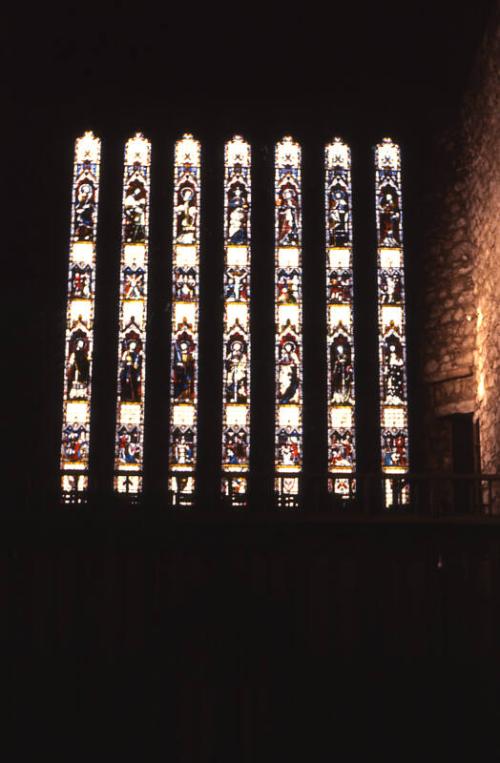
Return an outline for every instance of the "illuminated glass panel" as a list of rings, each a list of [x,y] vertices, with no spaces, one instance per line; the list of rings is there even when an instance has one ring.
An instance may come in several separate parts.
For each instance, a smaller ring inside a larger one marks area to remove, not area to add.
[[[251,200],[251,156],[250,145],[239,136],[235,136],[225,147],[224,198],[224,239],[225,247],[224,282],[223,386],[222,483],[222,491],[234,505],[241,505],[246,503],[250,440],[250,266],[251,227],[250,222]]]
[[[302,401],[302,266],[301,147],[290,137],[286,137],[275,147],[275,318],[276,344],[275,348],[276,398],[275,425],[275,466],[276,474],[275,489],[280,496],[297,495],[299,491],[299,475],[302,469],[303,454]]]
[[[96,242],[101,142],[91,131],[76,140],[73,177],[66,330],[63,417],[61,455],[61,487],[64,492],[85,491],[88,487],[88,471],[93,341],[95,288]]]
[[[353,297],[351,160],[349,146],[336,137],[325,149],[325,194],[327,326],[328,422],[328,470],[336,474],[329,482],[329,490],[347,498],[354,492],[354,483],[346,476],[355,470],[355,435],[354,412],[355,397],[354,380]]]
[[[201,151],[199,142],[186,133],[175,145],[173,217],[174,221],[173,238],[171,383],[170,400],[169,490],[174,504],[191,504],[194,498],[197,443],[197,412],[199,313],[200,198]]]
[[[393,476],[397,479],[385,481],[385,505],[390,506],[400,503],[404,504],[409,502],[409,490],[400,477],[409,471],[406,351],[403,231],[400,148],[387,137],[375,149],[378,287],[379,353],[380,376],[382,469],[384,475]]]
[[[151,144],[141,134],[137,134],[127,142],[125,150],[122,212],[122,244],[121,248],[117,406],[115,441],[114,487],[118,492],[137,493],[142,489],[145,387],[147,296]]]

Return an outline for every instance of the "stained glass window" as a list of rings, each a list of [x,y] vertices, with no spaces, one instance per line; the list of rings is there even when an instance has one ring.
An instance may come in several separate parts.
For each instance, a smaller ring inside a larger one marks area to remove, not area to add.
[[[115,467],[114,487],[118,492],[137,493],[142,489],[145,381],[147,297],[148,251],[151,144],[141,134],[137,134],[126,143],[125,151],[122,212],[122,239],[120,273],[118,374],[117,410],[115,441]]]
[[[276,473],[275,489],[280,497],[297,495],[299,491],[299,475],[302,469],[303,454],[302,407],[302,266],[301,147],[290,137],[285,137],[275,147],[275,324],[276,338],[275,361],[276,394],[275,429],[275,464]]]
[[[94,316],[95,286],[96,242],[101,141],[91,132],[87,132],[76,140],[74,162],[68,284],[68,296],[66,320],[65,362],[61,459],[61,487],[64,492],[85,491],[88,487],[88,471]]]
[[[232,504],[245,504],[247,491],[247,475],[249,467],[250,429],[250,271],[251,158],[250,145],[239,136],[235,136],[225,147],[224,200],[224,232],[225,252],[224,277],[223,385],[222,486],[223,494],[229,497]]]
[[[355,470],[354,381],[352,232],[352,213],[351,166],[350,149],[341,139],[336,138],[325,148],[325,215],[326,237],[327,343],[328,405],[328,471],[336,475],[329,480],[329,490],[346,497],[352,495],[355,485],[347,476]]]
[[[378,256],[378,299],[381,424],[382,474],[397,478],[385,480],[385,506],[408,503],[409,490],[401,476],[407,473],[409,468],[405,312],[403,233],[400,147],[387,138],[375,147],[376,183],[376,213]]]
[[[200,209],[200,195],[201,151],[199,142],[188,133],[176,142],[175,151],[173,217],[174,218],[172,271],[172,335],[171,358],[169,484],[173,503],[190,505],[194,498],[197,443],[197,426],[199,303]]]

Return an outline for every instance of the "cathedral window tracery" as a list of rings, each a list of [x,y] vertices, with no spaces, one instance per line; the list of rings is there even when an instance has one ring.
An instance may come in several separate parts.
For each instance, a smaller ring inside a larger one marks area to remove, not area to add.
[[[63,493],[82,492],[88,489],[89,448],[92,378],[97,223],[99,191],[101,141],[91,132],[87,132],[75,142],[72,197],[72,202],[66,323],[65,367],[63,401],[63,419],[60,466],[61,470],[61,485]]]
[[[401,164],[399,146],[387,138],[375,147],[377,252],[378,282],[379,356],[380,379],[382,472],[388,476],[402,477],[409,471],[406,347],[404,271],[404,259],[402,239]],[[386,480],[384,500],[387,507],[396,504],[405,504],[409,502],[409,489],[405,484]]]
[[[147,294],[150,190],[151,143],[139,132],[127,142],[125,149],[122,206],[122,230],[120,276],[117,407],[115,439],[114,487],[118,492],[139,493],[142,489],[142,470],[143,466],[146,346]]]
[[[170,402],[169,490],[173,503],[189,505],[194,501],[197,452],[199,304],[200,212],[201,182],[201,145],[191,134],[185,134],[175,145],[173,223],[171,373]]]

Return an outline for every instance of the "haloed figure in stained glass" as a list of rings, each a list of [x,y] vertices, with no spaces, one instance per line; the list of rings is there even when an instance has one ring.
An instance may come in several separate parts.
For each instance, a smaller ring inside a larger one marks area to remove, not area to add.
[[[298,195],[297,188],[291,183],[287,183],[281,186],[276,202],[278,210],[278,245],[290,245],[297,244],[299,239],[299,222],[298,217],[299,213],[298,204]]]
[[[231,336],[227,344],[225,363],[226,369],[226,396],[227,402],[234,403],[246,403],[248,396],[248,346],[242,334],[236,333]]]
[[[124,231],[125,241],[134,243],[144,241],[146,233],[146,220],[147,194],[144,182],[140,177],[135,177],[129,183],[126,189],[123,205],[124,205]]]
[[[76,196],[74,210],[74,228],[77,240],[92,240],[94,234],[96,199],[96,194],[94,182],[85,172],[82,178],[78,184],[76,190]]]
[[[175,207],[176,235],[176,242],[180,244],[194,244],[196,237],[196,219],[197,211],[195,190],[188,182],[180,187],[177,196],[177,203]]]
[[[180,330],[177,336],[174,347],[173,362],[173,393],[174,399],[178,402],[186,402],[194,400],[195,362],[194,353],[195,345],[192,337],[187,330]]]
[[[299,374],[300,362],[300,351],[297,340],[291,333],[287,333],[280,339],[278,363],[279,367],[278,392],[278,400],[280,404],[286,404],[298,401],[298,397],[300,380]]]
[[[73,333],[70,339],[69,346],[69,352],[67,366],[67,387],[69,399],[86,399],[88,396],[90,376],[89,345],[89,339],[87,333],[81,329],[77,329]]]
[[[385,402],[388,404],[399,404],[403,402],[405,398],[405,382],[404,353],[402,343],[400,339],[394,332],[390,332],[385,338],[383,347],[384,359],[384,382]]]
[[[230,187],[228,194],[228,243],[231,245],[245,245],[248,241],[247,224],[249,207],[248,200],[248,193],[244,184],[239,182],[235,182]]]
[[[349,215],[349,196],[345,180],[341,177],[337,176],[330,187],[328,195],[328,215],[327,220],[330,246],[343,246],[347,244],[349,239],[349,231],[348,227]]]
[[[140,402],[142,398],[142,373],[143,359],[142,342],[139,334],[135,331],[131,331],[126,334],[122,344],[121,369],[120,374],[121,400],[124,402]]]
[[[389,184],[385,184],[380,191],[379,205],[380,225],[380,245],[391,247],[401,245],[400,230],[400,210],[397,190]]]
[[[353,404],[353,378],[352,355],[351,345],[348,337],[346,333],[340,331],[335,337],[330,347],[331,358],[330,363],[331,372],[332,376],[331,381],[331,386],[332,402],[339,404]]]

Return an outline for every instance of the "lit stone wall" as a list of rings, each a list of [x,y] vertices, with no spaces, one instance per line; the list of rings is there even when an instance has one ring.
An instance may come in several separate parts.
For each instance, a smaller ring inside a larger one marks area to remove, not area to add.
[[[425,266],[426,284],[422,354],[422,368],[427,398],[427,468],[447,470],[451,467],[451,434],[448,416],[455,413],[473,413],[480,423],[481,469],[487,472],[500,472],[500,252],[498,247],[500,150],[500,86],[496,64],[500,58],[500,39],[497,23],[491,23],[481,48],[470,87],[464,101],[461,121],[454,131],[439,138],[432,164],[434,194],[429,200],[432,216],[425,244]]]

